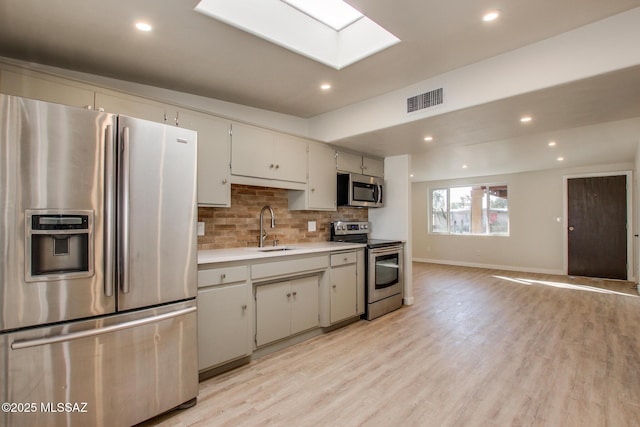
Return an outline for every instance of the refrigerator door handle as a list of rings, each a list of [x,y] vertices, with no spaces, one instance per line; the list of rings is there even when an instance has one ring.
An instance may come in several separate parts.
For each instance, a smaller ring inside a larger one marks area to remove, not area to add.
[[[115,142],[113,136],[113,125],[108,125],[105,130],[105,199],[104,232],[104,292],[105,296],[109,297],[113,296],[114,290],[114,275],[115,267],[114,263],[115,245],[115,170]]]
[[[129,293],[130,289],[129,278],[129,269],[126,267],[129,260],[129,231],[130,187],[130,169],[129,128],[124,126],[122,135],[121,158],[121,171],[120,175],[121,179],[120,206],[120,219],[121,223],[120,232],[120,254],[119,258],[120,286],[122,293]]]
[[[194,306],[170,312],[122,323],[99,328],[86,330],[64,334],[57,335],[29,340],[15,341],[11,343],[11,349],[16,350],[40,346],[69,341],[77,339],[90,337],[119,331],[165,320],[185,315],[196,311],[198,309]]]

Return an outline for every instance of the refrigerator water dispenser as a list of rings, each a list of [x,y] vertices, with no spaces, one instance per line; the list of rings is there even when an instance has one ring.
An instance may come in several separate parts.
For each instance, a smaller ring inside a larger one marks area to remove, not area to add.
[[[92,239],[93,211],[39,211],[27,210],[26,215],[26,264],[25,273],[27,282],[66,279],[93,276],[93,243]]]

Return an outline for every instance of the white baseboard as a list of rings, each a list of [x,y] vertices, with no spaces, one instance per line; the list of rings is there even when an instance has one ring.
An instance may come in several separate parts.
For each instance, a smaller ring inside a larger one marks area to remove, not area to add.
[[[417,262],[438,264],[459,266],[489,269],[524,272],[535,273],[558,275],[565,275],[565,271],[558,269],[559,270],[551,269],[540,269],[528,267],[518,266],[497,265],[478,263],[473,263],[458,261],[435,259],[417,258],[413,257],[411,261]]]

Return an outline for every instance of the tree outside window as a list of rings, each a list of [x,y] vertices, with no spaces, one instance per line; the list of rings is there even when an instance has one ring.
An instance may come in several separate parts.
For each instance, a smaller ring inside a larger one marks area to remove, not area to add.
[[[508,235],[509,231],[508,204],[508,196],[507,185],[472,185],[474,186],[455,187],[436,189],[431,190],[431,232],[436,233],[494,235]]]

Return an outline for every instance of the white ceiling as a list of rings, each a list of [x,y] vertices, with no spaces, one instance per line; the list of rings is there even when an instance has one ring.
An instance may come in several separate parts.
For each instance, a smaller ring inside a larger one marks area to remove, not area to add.
[[[13,58],[191,93],[309,119],[399,89],[441,74],[566,32],[640,6],[639,0],[459,0],[453,1],[431,0],[346,0],[352,5],[401,39],[401,43],[339,71],[313,61],[193,11],[199,0],[19,0],[0,0],[0,56]],[[420,142],[426,127],[455,142],[456,150],[451,155],[462,156],[459,148],[540,135],[640,116],[640,70],[638,66],[437,116],[330,142],[377,155],[421,153],[416,159],[428,156],[429,150],[443,149]],[[517,123],[505,124],[503,116],[524,104],[537,106],[542,113],[531,127],[524,128]],[[501,20],[488,24],[480,20],[484,10],[502,9]],[[155,28],[150,34],[134,31],[133,21],[147,19]],[[319,91],[319,84],[328,81],[334,87],[328,92]],[[452,170],[440,177],[455,177],[464,173]],[[620,150],[620,157],[629,160],[626,148]],[[503,170],[496,165],[493,172],[499,173]],[[589,162],[600,161],[595,155]]]

